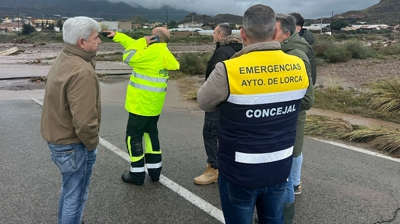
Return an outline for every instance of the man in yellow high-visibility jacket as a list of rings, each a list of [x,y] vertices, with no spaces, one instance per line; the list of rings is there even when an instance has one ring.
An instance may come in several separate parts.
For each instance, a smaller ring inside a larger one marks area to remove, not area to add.
[[[127,183],[131,183],[137,185],[142,185],[145,178],[145,164],[151,180],[155,182],[159,181],[162,167],[162,162],[161,151],[158,136],[158,132],[157,123],[162,110],[166,95],[168,75],[168,70],[178,70],[180,66],[179,63],[168,49],[167,44],[170,38],[170,33],[166,28],[160,27],[152,29],[152,34],[136,40],[124,34],[112,31],[108,31],[108,37],[121,44],[125,49],[122,60],[133,68],[129,84],[127,88],[125,108],[129,113],[129,117],[126,132],[126,143],[131,163],[130,171],[125,171],[122,175],[122,180]],[[145,153],[142,145],[143,135],[145,142]]]

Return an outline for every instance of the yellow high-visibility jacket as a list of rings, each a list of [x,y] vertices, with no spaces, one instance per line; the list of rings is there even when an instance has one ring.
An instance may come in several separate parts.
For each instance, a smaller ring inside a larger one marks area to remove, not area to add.
[[[166,43],[154,43],[148,46],[144,37],[136,40],[124,34],[117,32],[113,39],[116,42],[120,43],[125,49],[123,56],[123,61],[132,67],[133,69],[127,89],[125,107],[126,110],[131,113],[143,116],[156,116],[160,114],[166,97],[167,83],[169,77],[168,72],[170,70],[178,70],[180,66],[178,62],[168,48]]]

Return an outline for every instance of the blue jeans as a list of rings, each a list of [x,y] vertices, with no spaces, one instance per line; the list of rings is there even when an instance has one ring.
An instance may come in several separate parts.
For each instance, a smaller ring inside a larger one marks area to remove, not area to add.
[[[286,188],[284,195],[284,203],[293,203],[295,200],[294,189],[293,185],[293,181],[291,177],[289,176]],[[293,168],[293,166],[291,170],[292,172]]]
[[[297,186],[300,185],[301,179],[301,171],[303,159],[303,155],[302,153],[297,157],[293,157],[292,167],[291,169],[290,178],[292,178],[292,180],[293,186]]]
[[[293,157],[293,160],[290,175],[288,179],[287,187],[286,187],[284,203],[293,203],[295,200],[294,190],[294,186],[298,186],[300,184],[300,180],[301,168],[303,157],[301,153],[300,156],[296,157]]]
[[[80,224],[83,216],[84,207],[88,197],[89,184],[93,166],[94,166],[97,154],[97,149],[90,151],[81,143],[65,145],[57,145],[48,143],[50,150],[52,159],[59,169],[62,176],[62,182],[60,194],[58,213],[58,224]]]
[[[244,188],[236,186],[228,182],[220,174],[219,176],[218,183],[219,187],[221,204],[226,224],[234,224],[238,223],[243,224],[253,224],[253,215],[255,206],[256,206],[259,220],[259,223],[278,224],[283,224],[283,204],[284,194],[287,183],[286,181],[268,187],[256,188]]]

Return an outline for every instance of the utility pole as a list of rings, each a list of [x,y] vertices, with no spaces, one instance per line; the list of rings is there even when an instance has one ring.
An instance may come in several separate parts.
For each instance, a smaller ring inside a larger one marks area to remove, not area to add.
[[[332,27],[333,19],[333,10],[332,12],[331,23],[330,27],[331,31],[331,35],[333,35],[333,31],[331,25]]]
[[[323,22],[322,15],[322,10],[321,12],[321,35],[323,33],[322,30],[322,20]]]
[[[166,20],[167,30],[168,28],[168,8],[166,11]]]
[[[18,33],[19,31],[19,21],[20,21],[18,9],[15,10],[17,10],[17,14],[18,24]]]

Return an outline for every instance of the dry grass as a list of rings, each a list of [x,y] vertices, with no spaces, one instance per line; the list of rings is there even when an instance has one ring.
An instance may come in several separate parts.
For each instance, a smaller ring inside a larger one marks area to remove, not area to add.
[[[371,99],[368,104],[370,108],[376,110],[380,112],[398,112],[400,108],[400,77],[396,77],[390,80],[388,79],[381,80],[377,82],[369,84],[369,86],[373,93]]]
[[[321,137],[344,140],[357,143],[364,143],[368,144],[372,148],[384,152],[396,157],[400,157],[400,133],[398,130],[394,130],[382,128],[371,128],[363,126],[352,125],[348,122],[338,118],[333,118],[328,116],[314,115],[307,115],[306,122],[305,134],[309,136]]]

